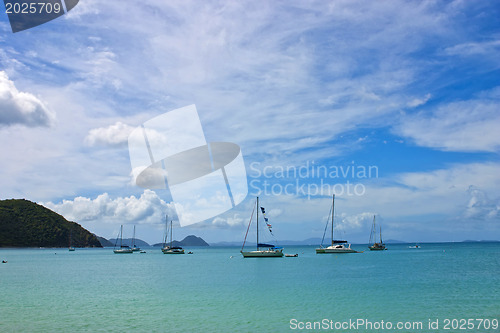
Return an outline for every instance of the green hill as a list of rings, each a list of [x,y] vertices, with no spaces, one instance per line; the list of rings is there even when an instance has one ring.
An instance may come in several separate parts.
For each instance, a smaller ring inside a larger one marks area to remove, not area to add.
[[[71,245],[74,247],[102,247],[96,236],[83,228],[77,223],[68,221],[60,215],[42,206],[24,199],[13,199],[9,200],[0,200],[0,247],[68,247],[71,235]]]

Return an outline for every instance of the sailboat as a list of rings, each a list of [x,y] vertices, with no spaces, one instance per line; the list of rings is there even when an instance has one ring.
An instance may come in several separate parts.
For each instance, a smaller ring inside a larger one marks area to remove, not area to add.
[[[137,252],[141,251],[141,249],[135,245],[135,224],[134,226],[133,232],[132,245],[132,250],[133,252]]]
[[[253,210],[250,219],[245,237],[241,251],[240,251],[244,258],[257,257],[283,257],[283,247],[276,247],[271,244],[259,243],[259,221],[258,216],[259,200],[258,196],[256,200],[256,205]],[[248,233],[252,220],[254,212],[257,207],[256,225],[257,235],[257,249],[254,251],[243,251]],[[261,207],[262,211],[264,215],[264,208]]]
[[[334,240],[334,202],[335,196],[333,193],[331,212],[331,245],[327,247],[323,247],[322,243],[319,248],[316,248],[316,254],[333,253],[359,253],[358,251],[351,249],[351,244],[344,240]],[[323,243],[324,238],[330,219],[328,219],[326,224],[322,242]]]
[[[120,234],[119,233],[120,244],[120,248],[116,249],[116,242],[118,242],[118,238],[115,242],[115,248],[113,252],[116,254],[133,253],[132,249],[127,245],[124,245],[122,240],[123,236],[123,225],[121,225]]]
[[[375,215],[374,215],[372,228],[370,236],[369,244],[373,244],[368,246],[371,251],[375,251],[388,250],[382,240],[381,225],[379,231],[380,237],[380,241],[376,243],[375,237],[376,239],[376,232],[377,232],[376,228],[375,219]]]
[[[71,251],[75,251],[75,249],[76,248],[72,247],[71,243],[72,237],[72,230],[70,230],[69,241],[68,250]]]
[[[163,245],[162,252],[165,254],[183,254],[185,253],[183,248],[178,246],[174,246],[172,245],[173,241],[172,228],[172,219],[170,222],[170,229],[168,226],[168,216],[166,216],[166,233],[164,243],[164,247]],[[169,245],[167,245],[168,241],[169,229],[170,231],[170,241]]]

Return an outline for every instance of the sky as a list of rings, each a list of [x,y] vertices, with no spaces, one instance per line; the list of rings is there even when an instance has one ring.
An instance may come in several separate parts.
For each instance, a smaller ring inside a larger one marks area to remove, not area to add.
[[[137,2],[81,0],[76,7],[61,17],[32,29],[12,33],[6,13],[0,14],[0,199],[24,198],[45,206],[100,236],[115,239],[122,223],[127,238],[136,224],[136,236],[151,244],[162,242],[166,214],[174,219],[176,240],[194,233],[210,243],[222,241],[242,242],[257,195],[273,228],[276,241],[322,238],[335,193],[335,233],[354,243],[367,243],[373,216],[382,227],[384,238],[415,242],[478,240],[500,240],[500,1],[176,1],[146,0]],[[248,195],[240,204],[224,213],[193,225],[180,227],[170,193],[141,188],[134,183],[127,139],[132,130],[154,117],[195,103],[207,142],[231,142],[240,146],[247,174]]]

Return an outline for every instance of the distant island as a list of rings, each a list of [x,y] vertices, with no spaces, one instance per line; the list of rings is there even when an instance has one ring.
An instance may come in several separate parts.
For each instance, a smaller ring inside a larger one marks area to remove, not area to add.
[[[188,247],[191,246],[202,247],[211,246],[201,238],[193,235],[190,235],[185,237],[182,241],[178,241],[174,240],[172,243],[172,246]],[[163,246],[163,243],[157,243],[152,246],[156,247]]]
[[[113,247],[114,245],[114,243],[109,240],[108,240],[103,237],[97,236],[98,239],[102,247]]]
[[[133,246],[144,247],[150,247],[150,245],[146,242],[140,239],[136,238],[135,240],[131,238],[122,239],[122,243],[123,245],[127,245],[131,247]],[[106,245],[103,244],[103,241],[101,241],[101,244],[106,247],[112,247],[116,245],[117,243],[119,247],[119,240],[115,239],[111,239],[107,240],[103,238],[100,238],[106,242]]]
[[[96,235],[93,234],[76,223],[67,220],[62,216],[45,207],[24,199],[10,199],[8,200],[0,200],[0,247],[69,247],[70,245],[74,247],[102,247],[100,242]]]

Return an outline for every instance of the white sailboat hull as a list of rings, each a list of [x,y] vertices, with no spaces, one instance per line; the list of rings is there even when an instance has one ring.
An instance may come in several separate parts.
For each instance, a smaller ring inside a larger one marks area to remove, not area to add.
[[[120,248],[112,250],[116,254],[120,254],[133,253],[132,249],[127,245],[123,245],[122,243],[123,231],[123,225],[121,225],[119,236],[120,240]],[[116,247],[116,244],[115,245]]]
[[[284,254],[283,254],[282,250],[259,250],[257,251],[241,251],[242,254],[244,258],[259,257],[283,257]]]
[[[122,254],[129,253],[133,253],[132,249],[117,249],[113,251],[116,254]]]
[[[324,248],[317,248],[316,251],[317,254],[330,253],[357,253],[358,251],[351,249],[350,246],[347,247],[343,245],[334,245]]]
[[[331,245],[327,247],[323,247],[321,244],[319,248],[316,248],[316,254],[337,253],[358,253],[358,251],[351,249],[351,244],[344,240],[334,240],[334,221],[335,209],[334,211],[335,194],[333,194],[332,198],[331,221],[331,241],[332,241]],[[328,222],[327,220],[327,225],[325,228],[325,233],[326,233]],[[324,239],[325,234],[322,238]]]
[[[185,254],[185,253],[184,249],[177,249],[163,248],[162,250],[163,254]]]

